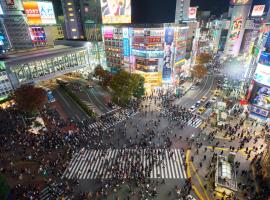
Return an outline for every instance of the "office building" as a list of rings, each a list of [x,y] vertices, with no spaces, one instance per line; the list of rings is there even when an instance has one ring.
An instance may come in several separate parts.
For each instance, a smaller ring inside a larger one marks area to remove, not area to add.
[[[111,26],[104,26],[103,30],[103,34],[106,54],[108,67],[111,72],[115,73],[120,69],[124,69],[133,73],[141,74],[145,79],[145,84],[146,88],[150,88],[160,86],[163,84],[171,84],[179,78],[182,71],[182,67],[185,63],[187,34],[188,32],[188,26],[181,24],[135,24],[130,26],[119,25]]]
[[[175,17],[175,23],[180,23],[184,21],[188,21],[189,19],[189,14],[190,0],[176,0],[176,4]]]
[[[225,55],[231,57],[235,57],[239,55],[241,45],[243,37],[245,30],[246,21],[248,18],[252,2],[252,0],[248,0],[244,4],[243,1],[237,0],[233,0],[235,1],[231,1],[231,5],[233,6],[231,15],[230,26],[228,33],[225,47],[224,52]]]
[[[81,14],[81,10],[80,1],[76,0],[61,0],[64,15],[65,23],[65,27],[64,32],[66,40],[67,39],[72,39],[76,40],[80,39],[84,39],[84,34],[82,21]]]
[[[22,2],[19,0],[15,0],[11,2],[9,2],[5,0],[0,0],[3,12],[3,27],[5,30],[7,34],[7,39],[11,45],[11,48],[15,50],[28,49],[32,48],[33,46],[30,33],[29,30],[29,26],[27,23],[26,17],[23,13],[24,9],[23,10]]]

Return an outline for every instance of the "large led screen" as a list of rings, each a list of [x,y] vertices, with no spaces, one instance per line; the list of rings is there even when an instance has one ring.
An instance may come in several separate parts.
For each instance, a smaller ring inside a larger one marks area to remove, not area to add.
[[[254,80],[264,85],[270,86],[270,66],[265,65],[258,63],[254,77]]]
[[[56,22],[52,2],[38,2],[31,1],[27,2],[23,2],[24,9],[27,17],[28,24],[31,25],[41,25],[52,24],[56,24]]]
[[[102,19],[103,23],[107,24],[124,23],[131,23],[131,0],[101,0],[101,5]]]

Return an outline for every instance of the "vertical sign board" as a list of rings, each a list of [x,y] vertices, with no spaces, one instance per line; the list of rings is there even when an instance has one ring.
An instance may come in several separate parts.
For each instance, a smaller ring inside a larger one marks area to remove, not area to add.
[[[197,7],[189,7],[189,19],[196,19],[197,9]]]
[[[170,82],[172,77],[172,63],[173,49],[174,33],[174,29],[171,27],[166,27],[165,30],[165,36],[164,53],[163,63],[162,78],[163,82]]]
[[[123,37],[123,47],[124,63],[124,67],[129,67],[129,62],[130,58],[129,60],[130,54],[130,47],[129,32],[129,28],[124,28],[122,29]]]

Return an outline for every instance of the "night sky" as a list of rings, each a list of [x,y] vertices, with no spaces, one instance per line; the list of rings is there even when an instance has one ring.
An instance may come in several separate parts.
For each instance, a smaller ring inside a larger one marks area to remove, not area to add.
[[[132,21],[135,23],[159,23],[174,22],[175,8],[176,4],[176,0],[131,0],[132,4]],[[191,6],[199,6],[199,10],[210,10],[212,15],[214,14],[218,16],[223,13],[228,11],[229,4],[229,0],[191,0]],[[52,0],[54,4],[56,15],[62,15],[61,0]],[[253,0],[253,4],[267,4],[267,9],[268,9],[270,2],[269,0]]]

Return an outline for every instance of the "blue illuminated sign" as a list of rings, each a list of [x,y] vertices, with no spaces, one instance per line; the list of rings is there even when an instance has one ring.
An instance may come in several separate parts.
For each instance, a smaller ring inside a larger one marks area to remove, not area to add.
[[[127,38],[123,38],[123,46],[124,56],[128,56],[126,57],[130,56],[130,48],[129,39]]]

